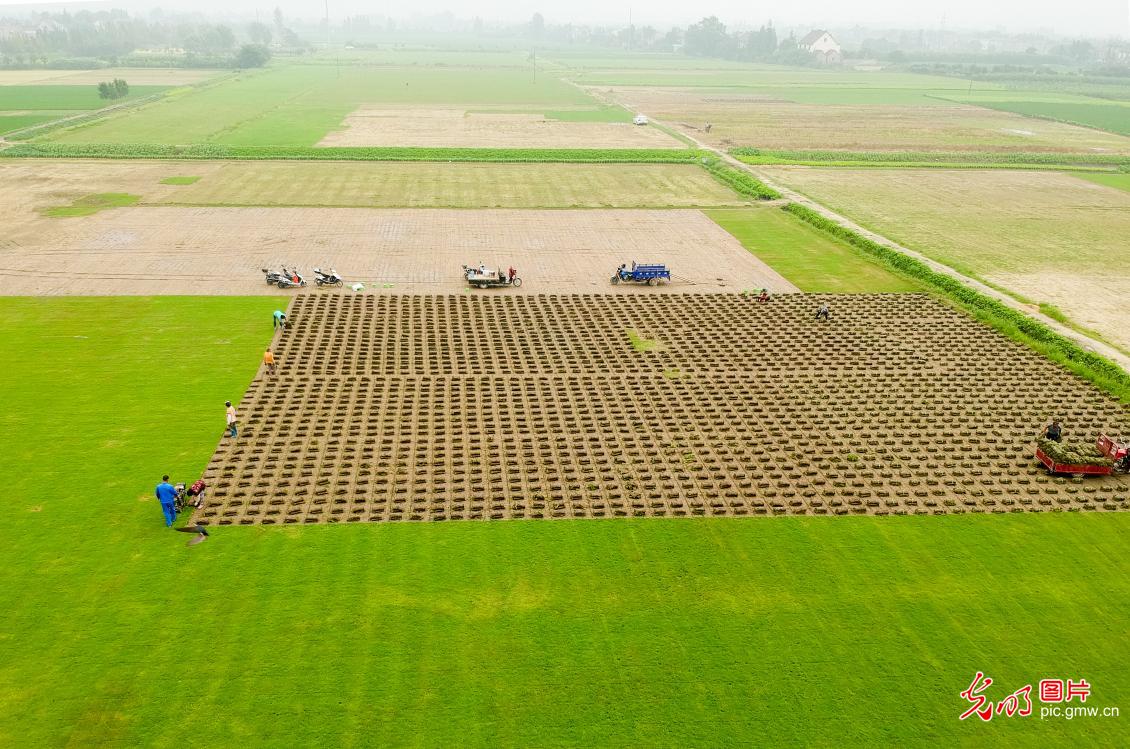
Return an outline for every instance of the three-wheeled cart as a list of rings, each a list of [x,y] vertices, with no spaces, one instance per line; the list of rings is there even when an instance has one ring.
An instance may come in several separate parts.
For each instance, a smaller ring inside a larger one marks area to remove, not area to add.
[[[481,266],[475,267],[463,265],[463,270],[466,282],[470,285],[481,289],[491,287],[511,287],[518,288],[523,284],[521,278],[515,275],[511,278],[506,271],[489,269]]]
[[[651,286],[656,286],[662,280],[671,282],[671,270],[663,264],[638,264],[633,262],[630,268],[626,265],[621,265],[610,279],[613,284],[624,282],[646,283]]]

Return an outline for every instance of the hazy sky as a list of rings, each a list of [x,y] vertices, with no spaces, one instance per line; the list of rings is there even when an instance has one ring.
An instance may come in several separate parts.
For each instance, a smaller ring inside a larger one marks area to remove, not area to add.
[[[386,14],[401,18],[411,12],[428,13],[448,10],[462,17],[480,16],[492,20],[517,20],[526,18],[540,10],[549,22],[626,23],[630,7],[634,23],[661,26],[690,23],[705,15],[715,14],[728,24],[759,24],[770,19],[779,25],[827,26],[884,25],[911,28],[937,28],[943,24],[951,28],[1006,28],[1010,30],[1051,29],[1061,33],[1130,36],[1130,0],[917,0],[790,0],[784,3],[749,0],[705,0],[699,3],[682,0],[459,0],[413,0],[409,3],[379,3],[363,0],[329,0],[331,18],[357,14]],[[116,5],[133,8],[140,5],[225,10],[260,11],[266,16],[278,4],[289,14],[309,18],[322,17],[325,0],[155,0],[151,3],[138,0],[124,0]],[[0,5],[18,5],[27,0],[0,0]]]

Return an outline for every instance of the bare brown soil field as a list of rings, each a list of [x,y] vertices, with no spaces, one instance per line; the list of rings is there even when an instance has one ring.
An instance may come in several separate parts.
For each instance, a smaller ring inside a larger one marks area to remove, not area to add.
[[[461,264],[515,265],[526,284],[516,294],[545,292],[566,293],[607,291],[613,270],[622,262],[665,262],[672,267],[675,279],[657,290],[692,291],[738,290],[765,287],[777,292],[796,291],[794,286],[743,248],[738,241],[701,212],[693,210],[469,210],[310,208],[201,208],[147,207],[111,210],[79,218],[42,219],[9,232],[0,248],[0,295],[243,294],[283,293],[264,284],[260,267],[296,264],[309,273],[313,266],[334,267],[350,282],[360,281],[376,291],[448,293],[464,292]],[[628,291],[651,293],[657,289],[627,287]]]
[[[827,169],[796,167],[767,167],[759,169],[777,181],[797,190],[873,230],[947,264],[964,270],[1037,303],[1050,303],[1060,308],[1073,322],[1096,331],[1115,344],[1130,350],[1130,334],[1125,325],[1126,303],[1130,296],[1130,272],[1124,264],[1130,233],[1130,193],[1059,172],[991,170]]]
[[[1104,132],[972,106],[942,104],[938,106],[801,104],[772,99],[688,89],[620,88],[595,88],[595,94],[666,122],[717,148],[756,147],[771,149],[836,149],[862,151],[952,151],[1099,152],[1130,153],[1130,138]],[[712,125],[710,133],[702,131],[707,122]]]
[[[273,341],[281,371],[256,377],[240,403],[240,436],[222,440],[204,475],[212,490],[198,520],[217,524],[645,516],[924,514],[1128,509],[1130,483],[1124,476],[1082,480],[1049,476],[1031,455],[1031,438],[1052,415],[1063,420],[1071,437],[1088,440],[1101,431],[1130,434],[1128,409],[1038,355],[924,295],[782,296],[763,306],[739,295],[348,296],[303,294],[290,307],[294,327]],[[820,302],[830,303],[834,317],[825,324],[811,318]],[[631,334],[656,342],[653,350],[638,350]]]
[[[362,107],[346,117],[342,129],[328,134],[316,145],[323,146],[455,147],[496,148],[685,148],[684,144],[656,128],[625,123],[558,121],[545,119],[543,115],[481,112],[470,112],[460,109],[417,109],[378,107]]]

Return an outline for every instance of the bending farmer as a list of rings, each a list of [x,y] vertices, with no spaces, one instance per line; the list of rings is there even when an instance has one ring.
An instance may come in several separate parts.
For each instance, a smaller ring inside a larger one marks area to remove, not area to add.
[[[273,325],[274,329],[283,328],[285,331],[287,320],[287,316],[282,310],[276,310],[273,314]]]

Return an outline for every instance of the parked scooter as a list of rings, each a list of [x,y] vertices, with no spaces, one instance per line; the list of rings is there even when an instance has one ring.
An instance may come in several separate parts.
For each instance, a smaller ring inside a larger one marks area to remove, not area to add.
[[[279,281],[289,276],[284,267],[282,272],[271,270],[267,268],[263,268],[261,269],[265,276],[265,280],[268,285],[277,285]]]
[[[284,266],[282,275],[277,279],[276,284],[280,289],[303,287],[307,286],[307,282],[296,268],[288,271]]]
[[[314,268],[315,281],[318,286],[335,286],[339,287],[343,286],[344,282],[341,276],[337,273],[336,269],[331,269],[328,273],[318,268]]]

